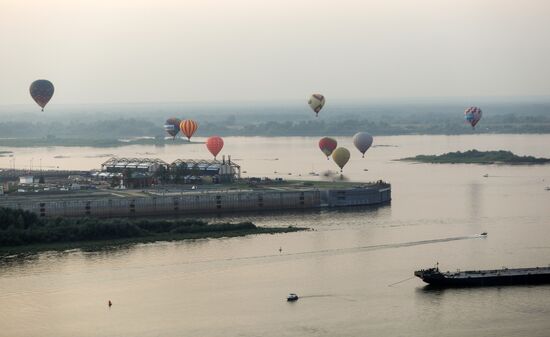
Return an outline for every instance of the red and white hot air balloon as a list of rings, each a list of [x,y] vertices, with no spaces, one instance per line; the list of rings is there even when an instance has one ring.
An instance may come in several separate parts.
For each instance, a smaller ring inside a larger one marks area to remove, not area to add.
[[[206,141],[206,146],[207,148],[214,157],[215,160],[217,158],[216,157],[222,149],[224,145],[224,142],[222,138],[218,136],[211,136],[213,137],[209,137]]]

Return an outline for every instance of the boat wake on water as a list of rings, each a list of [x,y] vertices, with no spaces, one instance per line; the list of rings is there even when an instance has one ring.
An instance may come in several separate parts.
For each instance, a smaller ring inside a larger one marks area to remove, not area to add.
[[[225,261],[233,261],[250,260],[274,258],[289,257],[305,257],[318,255],[337,254],[345,254],[352,253],[375,250],[397,248],[442,243],[454,241],[474,239],[486,237],[481,235],[473,235],[469,236],[452,237],[436,239],[413,241],[398,243],[383,244],[364,246],[318,250],[301,252],[263,255],[239,257],[231,257],[220,259],[197,261],[186,263],[203,263]]]
[[[441,243],[461,240],[465,240],[479,238],[484,237],[480,235],[474,235],[472,236],[466,236],[454,237],[435,239],[426,240],[414,241],[399,243],[384,244],[364,246],[353,247],[345,248],[339,248],[313,251],[283,254],[288,256],[297,255],[308,255],[328,253],[351,253],[359,251],[364,251],[384,249],[407,247],[420,245]]]
[[[255,261],[253,260],[267,260],[278,261],[282,258],[287,258],[291,257],[300,258],[306,258],[316,256],[358,253],[377,250],[407,247],[417,246],[422,245],[442,243],[462,240],[477,239],[485,237],[481,235],[473,235],[469,236],[465,236],[453,237],[397,243],[381,244],[375,245],[341,248],[319,250],[289,253],[281,253],[251,256],[231,257],[204,260],[188,261],[183,261],[162,265],[165,267],[179,265],[197,265],[224,262]],[[133,267],[137,269],[142,267]]]
[[[329,297],[334,298],[340,298],[347,301],[355,302],[356,300],[352,298],[348,295],[328,294],[315,294],[311,295],[300,295],[299,299],[318,298],[325,298]]]
[[[335,297],[338,295],[328,294],[320,294],[316,295],[301,295],[300,298],[315,298],[320,297],[318,298],[323,297]]]

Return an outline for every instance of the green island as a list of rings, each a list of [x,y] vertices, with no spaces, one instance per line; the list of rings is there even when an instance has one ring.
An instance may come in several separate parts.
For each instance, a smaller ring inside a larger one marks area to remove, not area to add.
[[[549,164],[550,162],[550,158],[539,158],[531,156],[518,156],[509,151],[485,151],[469,150],[464,152],[451,152],[440,155],[418,155],[414,157],[402,158],[401,161],[411,161],[425,163],[450,164],[456,164],[460,163],[467,164],[497,164],[520,165]]]
[[[5,208],[0,208],[0,253],[34,250],[77,248],[88,245],[114,244],[210,238],[231,237],[255,234],[267,234],[284,233],[308,230],[304,228],[291,226],[287,227],[259,227],[250,222],[230,223],[209,223],[204,221],[192,219],[178,220],[154,219],[119,219],[75,218],[60,218],[42,219],[35,214],[27,211]]]

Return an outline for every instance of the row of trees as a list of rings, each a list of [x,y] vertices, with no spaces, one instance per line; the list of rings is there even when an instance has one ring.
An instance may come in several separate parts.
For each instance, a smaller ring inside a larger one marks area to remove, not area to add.
[[[497,163],[516,164],[545,164],[550,163],[550,158],[539,158],[531,156],[518,156],[509,151],[487,151],[469,150],[464,152],[459,151],[446,153],[441,155],[419,155],[409,158],[405,158],[405,160],[433,163],[464,163],[487,164]]]
[[[0,246],[12,246],[36,244],[121,239],[147,237],[152,237],[169,234],[182,234],[213,233],[235,231],[251,231],[258,228],[251,222],[233,223],[220,223],[212,224],[199,220],[182,220],[140,219],[136,220],[120,219],[71,218],[42,219],[27,211],[4,208],[0,208]]]
[[[257,136],[296,136],[347,135],[353,134],[358,129],[367,130],[374,135],[425,134],[460,134],[472,132],[470,128],[465,124],[461,113],[416,112],[400,113],[382,110],[378,113],[371,113],[325,114],[318,119],[306,118],[307,114],[299,115],[261,114],[227,118],[199,118],[200,126],[195,136],[216,134],[228,136],[234,135]],[[83,119],[78,121],[41,123],[37,121],[23,122],[0,122],[0,133],[6,138],[41,138],[55,145],[56,138],[85,139],[96,139],[98,146],[107,146],[117,139],[144,136],[156,137],[163,142],[165,134],[162,125],[164,120],[153,121],[143,118],[122,118],[114,120],[102,120],[96,121]],[[507,133],[550,133],[550,115],[534,109],[532,113],[513,113],[485,114],[476,132]]]

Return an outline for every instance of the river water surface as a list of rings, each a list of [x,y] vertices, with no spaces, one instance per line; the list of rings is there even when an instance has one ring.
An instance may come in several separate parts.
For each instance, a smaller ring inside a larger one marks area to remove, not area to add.
[[[70,250],[0,258],[0,336],[467,336],[548,336],[550,329],[550,285],[463,289],[430,290],[417,278],[410,279],[414,269],[432,267],[437,261],[444,270],[534,266],[550,265],[550,192],[543,188],[550,185],[550,166],[448,165],[418,164],[394,161],[403,157],[460,150],[510,150],[517,154],[550,157],[550,135],[471,135],[467,136],[408,136],[378,137],[364,159],[354,150],[343,176],[352,181],[386,180],[392,183],[393,202],[383,207],[205,217],[209,220],[251,221],[264,226],[305,226],[315,230],[296,233],[176,242],[164,242],[105,248],[93,251]],[[311,171],[337,170],[335,164],[325,158],[317,147],[317,138],[250,138],[228,137],[223,153],[228,154],[251,176],[318,179],[307,174]],[[17,168],[32,164],[67,169],[95,169],[111,155],[131,157],[157,157],[169,162],[179,158],[208,158],[204,144],[162,146],[132,146],[117,148],[0,148],[14,152]],[[294,291],[302,297],[295,303],[286,303],[285,296]],[[0,167],[13,165],[13,157],[0,158]],[[351,138],[338,138],[341,145],[351,148]],[[488,237],[482,238],[477,234],[487,231]],[[107,300],[114,302],[109,310]]]

